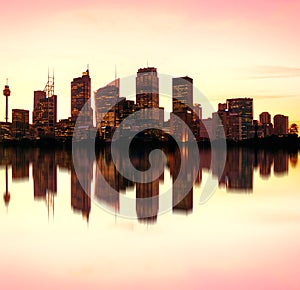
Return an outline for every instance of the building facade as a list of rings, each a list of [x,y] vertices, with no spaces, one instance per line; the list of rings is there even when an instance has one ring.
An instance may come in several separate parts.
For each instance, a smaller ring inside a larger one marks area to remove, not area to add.
[[[102,127],[106,126],[116,127],[117,117],[117,105],[119,101],[120,79],[117,79],[105,86],[99,89],[95,93],[95,106],[96,122],[98,129],[100,125]]]
[[[153,67],[149,67],[145,68],[140,68],[137,73],[136,82],[136,104],[139,109],[150,108],[159,108],[159,79],[157,73],[157,69]]]
[[[55,126],[57,122],[57,96],[53,95],[49,97],[46,96],[46,92],[42,91],[34,91],[34,98],[33,121],[33,126],[36,132],[36,135],[40,137],[47,136],[54,136],[54,132]]]
[[[82,77],[74,78],[71,84],[71,116],[74,121],[76,121],[80,113],[82,117],[81,120],[83,124],[81,125],[92,126],[93,122],[93,111],[90,103],[86,106],[84,105],[90,102],[91,96],[91,79],[89,73],[89,69],[82,73]],[[83,109],[84,107],[84,111],[82,111]]]
[[[241,118],[241,135],[242,139],[247,139],[251,136],[249,136],[249,132],[251,131],[253,124],[253,99],[251,98],[235,98],[233,99],[227,99],[226,104],[227,102],[227,109],[230,113],[234,113],[239,115]]]
[[[25,137],[27,135],[29,135],[29,110],[13,109],[12,112],[12,137],[17,139]]]
[[[288,134],[288,126],[289,122],[288,120],[288,116],[280,115],[282,114],[278,114],[274,116],[274,134],[280,136]]]

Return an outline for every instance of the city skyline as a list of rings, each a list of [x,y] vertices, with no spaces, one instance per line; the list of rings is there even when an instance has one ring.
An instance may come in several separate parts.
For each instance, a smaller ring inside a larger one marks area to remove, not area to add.
[[[89,65],[87,65],[88,69],[82,73],[82,77],[72,77],[73,81],[69,80],[69,85],[71,82],[71,87],[68,98],[71,99],[69,108],[69,112],[66,112],[65,108],[61,108],[61,104],[66,104],[66,98],[63,98],[56,93],[56,85],[55,88],[55,96],[57,99],[57,122],[66,118],[70,117],[70,110],[71,112],[71,118],[74,114],[73,111],[74,111],[72,103],[74,93],[72,87],[77,80],[83,80],[87,75],[89,78],[89,86],[88,90],[90,95],[87,99],[91,98],[94,99],[94,96],[101,87],[105,88],[106,87],[118,80],[118,85],[120,88],[120,77],[117,78],[116,69],[115,70],[115,78],[117,79],[111,81],[107,84],[97,87],[97,89],[91,89],[91,81],[92,77],[90,76]],[[289,117],[289,126],[293,123],[300,124],[300,113],[295,115],[295,113],[285,114],[286,110],[284,108],[280,108],[281,111],[275,111],[273,107],[269,107],[268,105],[265,105],[260,113],[255,107],[253,114],[253,119],[259,120],[259,115],[263,112],[267,112],[274,116],[277,114],[288,115]],[[8,99],[8,121],[11,122],[12,114],[12,109],[23,109],[28,110],[33,113],[32,107],[28,109],[28,104],[21,108],[12,108],[10,103],[14,103],[14,95],[13,90],[9,84],[9,80],[6,80],[6,84],[2,86],[5,87],[9,86],[11,94]],[[207,96],[209,101],[213,104],[216,112],[220,103],[224,102],[224,99],[219,98],[218,101],[214,100],[210,100],[209,96]],[[251,98],[255,101],[255,97],[247,96],[249,97],[241,96],[227,96],[225,99]],[[172,101],[166,104],[166,100],[162,100],[164,101],[162,107],[172,110]],[[183,78],[191,79],[194,84],[194,79],[186,74],[186,76],[178,77],[171,77],[174,79],[185,79]],[[145,70],[154,68],[157,71],[157,67],[143,67],[138,70]],[[64,115],[59,117],[58,113],[58,112],[64,111]],[[32,92],[39,92],[44,93],[40,89],[40,91],[35,88]],[[32,116],[30,113],[30,122],[34,123]],[[3,107],[5,105],[5,98],[1,97],[0,100],[4,101]],[[35,97],[30,99],[34,100],[33,101],[33,107],[35,107]],[[51,75],[50,79],[54,78],[54,69],[53,71],[53,78]],[[158,81],[159,85],[159,73],[157,73]],[[48,81],[49,83],[49,69],[48,71]],[[4,115],[3,122],[5,119],[5,111],[3,114]],[[158,91],[158,98],[160,95],[160,91]],[[296,118],[292,118],[291,116],[297,116]],[[44,89],[46,90],[48,83]],[[172,88],[170,88],[170,92],[172,92]],[[137,98],[134,98],[136,103]],[[120,96],[121,97],[127,97],[125,96]],[[194,86],[198,89],[196,85]],[[2,121],[0,117],[0,122]]]
[[[258,107],[254,114],[258,120],[258,112],[262,112],[270,101],[273,108],[267,108],[273,116],[281,108],[282,114],[290,116],[291,121],[300,121],[300,103],[299,97],[300,87],[299,77],[300,59],[298,48],[300,44],[299,36],[298,14],[300,3],[296,1],[252,1],[246,5],[233,0],[221,1],[186,1],[183,10],[179,1],[152,1],[142,6],[136,4],[134,0],[113,2],[89,0],[85,2],[67,0],[38,3],[27,1],[14,0],[3,4],[0,31],[3,36],[1,61],[0,84],[2,89],[7,77],[13,92],[9,102],[10,108],[32,109],[32,91],[44,84],[44,73],[49,68],[55,67],[56,83],[56,93],[62,101],[58,109],[58,119],[65,118],[70,110],[69,96],[71,91],[67,85],[74,76],[74,71],[80,71],[89,63],[93,80],[92,92],[110,82],[114,77],[116,63],[119,76],[128,76],[135,72],[136,68],[146,66],[148,60],[149,66],[158,67],[160,72],[177,76],[188,74],[194,79],[194,83],[213,102],[214,108],[221,100],[231,97],[253,97]],[[4,106],[5,99],[0,97],[0,107]],[[1,111],[0,120],[4,118]]]
[[[82,72],[82,77],[72,77],[69,101],[71,103],[70,110],[72,112],[62,118],[57,118],[57,111],[60,106],[60,98],[54,91],[54,71],[53,76],[49,77],[49,70],[48,73],[48,81],[44,90],[33,90],[33,110],[32,108],[28,110],[32,115],[30,113],[30,124],[35,124],[35,114],[37,104],[44,98],[55,98],[55,111],[53,124],[62,120],[70,118],[75,122],[80,110],[90,98],[92,107],[95,101],[101,95],[97,96],[102,89],[106,89],[112,86],[116,86],[118,89],[116,100],[120,101],[127,97],[120,95],[121,88],[120,85],[120,77],[118,79],[115,71],[115,80],[93,91],[91,89],[91,79],[88,65],[87,71]],[[199,104],[193,104],[193,97],[188,97],[193,95],[193,78],[186,75],[181,77],[172,77],[173,86],[169,88],[172,92],[172,99],[168,103],[164,102],[164,106],[159,108],[170,108],[170,112],[178,111],[178,109],[174,109],[174,97],[178,99],[178,101],[182,98],[183,102],[189,102],[188,106],[194,108],[194,106]],[[138,82],[136,84],[136,89],[135,103],[138,108],[159,107],[160,94],[159,87],[159,74],[157,74],[157,68],[153,67],[146,67],[142,68],[139,68],[137,74],[137,80],[141,72],[155,71],[157,84],[153,87],[153,84],[150,85],[152,91],[158,90],[156,102],[152,103],[152,101],[148,104],[140,104],[140,90]],[[267,107],[264,111],[254,113],[256,108],[253,106],[252,119],[260,121],[261,119],[260,115],[263,113],[267,113],[272,116],[279,115],[283,115],[282,111],[271,113],[273,110],[267,110]],[[237,102],[240,99],[251,99],[254,104],[253,98],[243,97],[226,97],[226,104],[232,100]],[[12,119],[12,110],[27,110],[26,108],[10,108],[9,104],[9,115],[8,122],[10,123]],[[297,123],[299,126],[300,121],[296,121],[290,118],[290,115],[287,115],[288,119],[288,128],[293,123]],[[215,112],[219,111],[225,100],[220,100],[220,101],[215,108]],[[187,88],[182,88],[191,82],[192,87],[188,89],[190,93],[184,92]],[[93,118],[98,121],[97,112],[94,114],[91,110],[88,115],[92,114]],[[11,94],[11,89],[7,82],[4,88],[3,95],[6,88],[10,88],[10,92]],[[174,92],[174,86],[179,88],[183,92],[179,92],[176,88]],[[185,98],[192,98],[186,101]],[[178,82],[178,85],[174,84],[174,82]],[[209,118],[212,116],[206,116]],[[128,101],[132,98],[131,96]],[[11,95],[9,99],[10,102]]]

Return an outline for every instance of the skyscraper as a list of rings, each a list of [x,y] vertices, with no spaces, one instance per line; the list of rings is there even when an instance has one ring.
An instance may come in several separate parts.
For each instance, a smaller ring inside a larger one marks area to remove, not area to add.
[[[170,124],[170,131],[171,135],[177,137],[180,141],[185,142],[190,141],[188,132],[187,127],[182,123],[184,123],[193,131],[193,121],[194,117],[193,110],[193,79],[187,76],[184,77],[174,78],[172,80],[172,101],[173,113],[182,120],[182,122],[177,118],[171,115]]]
[[[153,67],[148,67],[146,68],[140,68],[137,73],[136,82],[136,102],[137,106],[141,109],[146,108],[159,108],[159,80],[157,74],[157,69]]]
[[[241,125],[242,139],[247,139],[249,136],[249,132],[251,131],[253,120],[253,99],[251,98],[235,98],[233,99],[227,99],[227,108],[229,112],[238,114],[241,118]]]
[[[81,111],[87,102],[90,101],[91,95],[91,79],[89,75],[89,70],[87,69],[84,73],[83,71],[82,77],[74,78],[72,82],[71,83],[71,114],[72,120],[76,121],[78,116],[79,116],[80,112],[83,118],[84,125],[91,126],[92,126],[93,120],[93,112],[90,106],[86,107],[84,112],[81,112]]]
[[[14,109],[12,111],[12,134],[14,138],[20,138],[25,137],[26,133],[30,132],[29,131],[29,112],[28,110]]]
[[[271,115],[267,112],[263,112],[259,115],[260,123],[262,124],[262,128],[264,136],[264,137],[269,136],[273,134],[273,124],[271,122]]]
[[[42,136],[54,136],[54,128],[56,124],[57,120],[57,96],[53,95],[48,97],[45,91],[34,91],[34,97],[33,120],[33,126],[37,131],[37,135],[41,137]]]
[[[175,78],[172,79],[172,98],[173,112],[181,112],[186,109],[188,107],[192,109],[193,107],[193,79],[187,76],[183,77]]]
[[[107,85],[99,89],[95,93],[95,107],[96,119],[97,127],[102,126],[108,126],[115,127],[117,118],[117,104],[119,100],[120,79],[116,79]]]
[[[280,115],[282,114],[278,114],[274,116],[274,134],[277,135],[284,135],[288,134],[288,125],[289,121],[288,120],[288,116]]]

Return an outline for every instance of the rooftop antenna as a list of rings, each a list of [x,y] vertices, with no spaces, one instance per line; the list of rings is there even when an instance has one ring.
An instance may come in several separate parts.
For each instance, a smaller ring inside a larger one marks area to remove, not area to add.
[[[117,67],[115,63],[115,81],[117,78]]]
[[[87,64],[87,71],[89,71],[89,64]]]

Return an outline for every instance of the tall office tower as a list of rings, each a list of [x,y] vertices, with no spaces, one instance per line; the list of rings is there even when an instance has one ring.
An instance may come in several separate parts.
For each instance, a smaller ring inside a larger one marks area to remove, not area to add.
[[[288,116],[280,115],[282,114],[278,114],[274,116],[274,134],[277,135],[284,135],[288,134],[288,125],[289,121],[288,120]]]
[[[47,97],[39,99],[39,101],[35,105],[33,111],[33,124],[38,133],[38,136],[53,136],[54,134],[54,128],[56,124],[57,120],[57,97],[58,96],[54,95],[52,96],[47,98]],[[33,93],[36,95],[36,92]]]
[[[159,79],[157,75],[157,69],[153,67],[148,67],[146,68],[140,68],[137,73],[136,82],[136,102],[137,106],[141,109],[148,108],[159,108]]]
[[[82,77],[74,78],[72,82],[71,83],[71,116],[73,121],[76,121],[80,113],[81,113],[83,124],[82,125],[92,126],[93,122],[93,112],[90,104],[86,107],[84,107],[85,105],[91,98],[91,79],[89,75],[89,70],[87,69],[84,73],[83,71]],[[83,108],[84,108],[85,112],[81,112]]]
[[[39,137],[44,136],[54,136],[54,130],[57,120],[57,97],[54,93],[54,74],[51,78],[48,72],[48,81],[43,91],[35,91],[34,94],[33,122],[34,127]]]
[[[259,115],[259,119],[262,127],[264,137],[269,136],[273,134],[273,124],[271,122],[271,115],[267,112],[263,112]]]
[[[36,108],[41,100],[46,98],[46,93],[45,91],[37,90],[39,91],[34,91],[34,109]]]
[[[253,99],[251,98],[235,98],[233,99],[227,99],[227,108],[229,112],[238,114],[241,118],[241,125],[242,139],[246,139],[250,136],[250,131],[252,131],[253,117]]]
[[[12,112],[12,136],[15,138],[20,138],[25,137],[26,133],[30,132],[29,131],[29,111],[27,110],[13,109]]]
[[[182,124],[183,121],[192,131],[194,131],[193,124],[194,115],[192,110],[193,108],[193,79],[187,76],[180,78],[172,78],[172,103],[173,113],[182,120],[182,122],[180,120],[171,115],[170,124],[170,132],[172,136],[177,137],[180,141],[185,142],[190,141],[189,139],[187,127]]]
[[[117,104],[119,101],[120,79],[116,79],[107,85],[99,89],[95,93],[95,105],[96,121],[98,129],[100,125],[102,127],[106,126],[116,127],[117,117]]]
[[[193,79],[187,76],[183,77],[175,78],[172,79],[172,98],[173,112],[181,112],[189,107],[191,110],[193,107]]]

